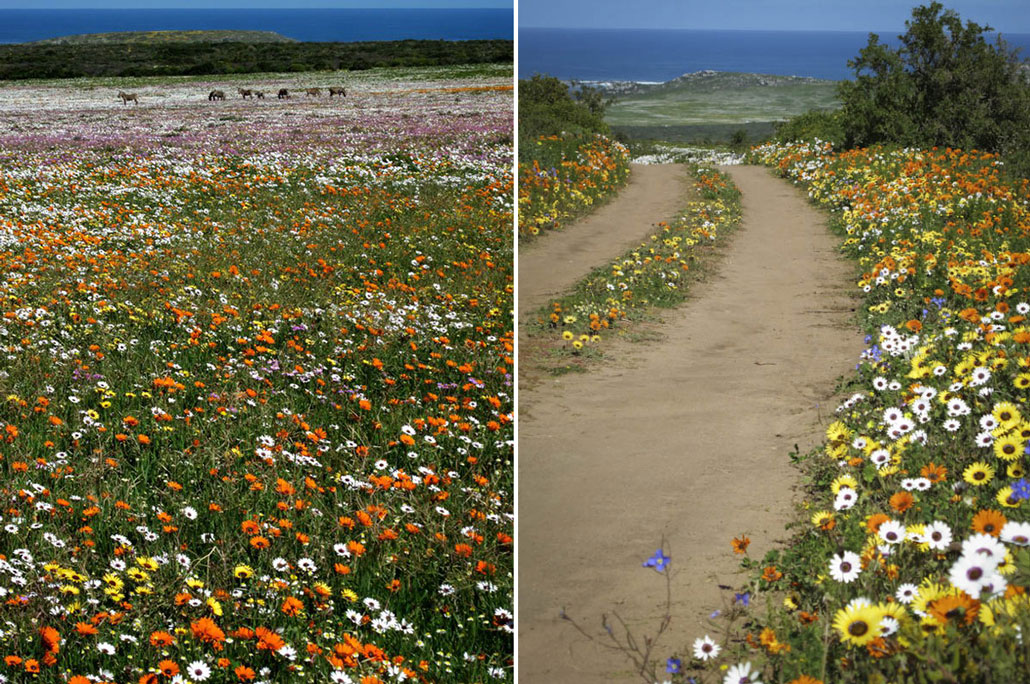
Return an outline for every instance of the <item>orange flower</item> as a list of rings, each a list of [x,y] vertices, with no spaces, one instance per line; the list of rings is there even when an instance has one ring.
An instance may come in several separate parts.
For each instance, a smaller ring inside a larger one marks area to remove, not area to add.
[[[914,505],[915,500],[912,494],[907,491],[900,491],[891,496],[889,502],[892,509],[899,513],[903,513],[909,509]]]
[[[51,653],[55,653],[59,652],[61,638],[59,632],[53,627],[46,626],[40,629],[40,635],[46,650]]]
[[[870,534],[878,534],[879,527],[890,519],[890,517],[882,513],[877,513],[869,516],[866,520],[866,526]]]
[[[219,643],[225,640],[225,634],[214,621],[209,618],[203,617],[191,623],[191,628],[193,636],[198,640],[207,643]]]
[[[255,679],[255,671],[252,669],[243,665],[239,665],[234,670],[234,672],[240,681],[249,681]]]
[[[160,630],[152,632],[149,638],[151,645],[158,647],[162,647],[170,645],[174,642],[174,637],[169,633]]]
[[[29,659],[24,662],[24,668],[27,672],[32,673],[38,673],[40,670],[40,664],[37,660],[33,659]]]
[[[165,677],[173,677],[179,673],[180,669],[176,662],[166,659],[158,662],[158,668]]]
[[[817,679],[808,675],[801,675],[801,676],[788,683],[791,684],[823,684],[822,680]]]
[[[294,597],[287,597],[284,601],[281,607],[281,611],[285,614],[291,616],[297,616],[303,609],[303,602]]]
[[[255,536],[250,539],[250,544],[253,548],[258,549],[264,549],[270,547],[270,541],[266,537],[260,536]]]
[[[765,566],[763,574],[762,579],[768,582],[774,582],[782,578],[783,574],[774,566]]]
[[[258,641],[257,648],[260,650],[267,650],[275,652],[284,646],[285,642],[279,634],[265,627],[258,627],[255,631]]]
[[[86,636],[87,635],[94,635],[98,633],[97,628],[92,624],[88,622],[78,622],[76,625],[76,630],[78,634]]]
[[[945,482],[948,470],[945,466],[937,466],[934,462],[930,462],[920,470],[920,474],[928,479],[933,483]]]
[[[69,679],[67,684],[91,684],[90,680],[86,677],[81,675],[75,675]]]
[[[999,536],[1002,529],[1007,522],[1007,518],[999,511],[988,509],[982,509],[974,517],[972,521],[972,529],[976,532],[988,534],[995,537]]]
[[[746,536],[743,535],[739,538],[734,538],[731,542],[734,554],[745,554],[750,543],[750,539]]]

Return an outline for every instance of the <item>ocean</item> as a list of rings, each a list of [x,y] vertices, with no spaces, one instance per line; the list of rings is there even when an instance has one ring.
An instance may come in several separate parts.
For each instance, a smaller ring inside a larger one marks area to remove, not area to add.
[[[869,32],[813,31],[791,31],[564,29],[520,28],[518,44],[518,78],[528,78],[537,73],[551,75],[564,80],[663,82],[687,73],[706,70],[758,73],[840,80],[855,77],[846,65],[867,43]],[[1030,34],[1002,34],[1011,47],[1022,47],[1021,56],[1030,56]],[[877,32],[882,41],[896,46],[899,31]]]
[[[51,9],[47,10],[0,10],[0,43],[21,43],[74,34],[122,31],[176,30],[255,30],[272,31],[300,41],[341,42],[416,39],[435,40],[514,39],[514,12],[510,9],[138,9],[125,10],[79,9],[73,10]]]

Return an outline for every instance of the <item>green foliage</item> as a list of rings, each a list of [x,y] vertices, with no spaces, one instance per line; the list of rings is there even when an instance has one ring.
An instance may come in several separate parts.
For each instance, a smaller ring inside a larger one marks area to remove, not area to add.
[[[1000,152],[1021,168],[1030,168],[1023,160],[1030,127],[1030,90],[1015,52],[1000,38],[992,45],[984,36],[992,28],[961,20],[957,13],[935,2],[915,8],[897,49],[880,42],[877,34],[870,34],[868,45],[848,65],[855,71],[855,80],[841,82],[839,94],[843,105],[844,144],[852,148],[886,142],[923,147],[939,146]]]
[[[590,88],[578,88],[575,100],[566,85],[556,78],[537,74],[527,80],[519,79],[519,135],[522,140],[531,140],[541,136],[559,135],[563,133],[580,134],[609,134],[609,129],[603,118],[606,103],[598,90]]]
[[[438,41],[426,40],[347,42],[183,42],[55,44],[22,44],[0,45],[0,80],[47,78],[192,75],[294,71],[360,70],[388,66],[429,66],[513,62],[513,40]]]
[[[786,142],[810,140],[816,139],[836,145],[842,144],[844,140],[843,118],[841,110],[829,111],[819,111],[813,110],[794,117],[777,125],[776,130],[776,140],[780,142]]]

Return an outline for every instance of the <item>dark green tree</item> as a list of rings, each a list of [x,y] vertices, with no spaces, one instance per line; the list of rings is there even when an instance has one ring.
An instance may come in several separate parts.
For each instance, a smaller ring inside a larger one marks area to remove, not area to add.
[[[992,44],[986,37],[994,29],[971,22],[963,24],[957,13],[935,2],[914,8],[897,48],[881,43],[877,34],[870,34],[868,44],[848,65],[855,73],[855,80],[841,82],[840,91],[845,144],[849,147],[883,143],[923,146],[947,146],[1020,155],[1030,132],[1030,92],[1022,63],[1000,36]]]

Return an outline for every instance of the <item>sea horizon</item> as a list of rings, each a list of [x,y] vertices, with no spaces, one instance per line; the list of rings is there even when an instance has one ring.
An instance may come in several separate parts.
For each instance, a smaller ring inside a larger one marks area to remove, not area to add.
[[[313,8],[291,9],[219,9],[0,9],[0,44],[24,43],[71,35],[131,31],[194,30],[232,30],[271,31],[295,40],[309,42],[353,42],[399,40],[514,40],[514,12],[510,9],[481,8],[411,9],[329,9]]]
[[[576,29],[519,27],[518,78],[528,78],[536,74],[551,75],[563,80],[597,83],[618,81],[659,83],[700,71],[739,72],[838,80],[853,78],[853,72],[847,66],[847,61],[856,57],[867,42],[870,33],[877,33],[881,41],[893,46],[898,44],[897,32],[857,31],[762,31],[731,29]],[[1001,33],[1011,48],[1021,48],[1020,57],[1030,54],[1030,34]]]

